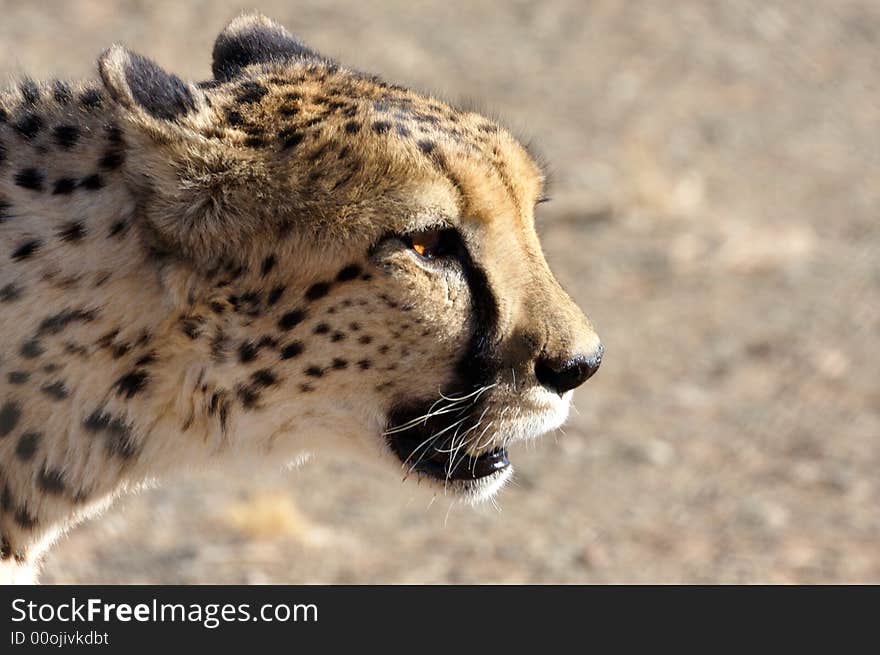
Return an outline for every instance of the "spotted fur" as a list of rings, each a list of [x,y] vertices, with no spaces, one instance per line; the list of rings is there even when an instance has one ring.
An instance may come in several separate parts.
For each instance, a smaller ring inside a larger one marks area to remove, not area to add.
[[[125,487],[199,463],[244,460],[253,455],[284,464],[315,451],[335,449],[379,458],[433,488],[476,499],[494,493],[509,476],[510,469],[478,479],[432,479],[430,466],[409,467],[391,435],[451,425],[449,417],[419,416],[439,401],[452,403],[470,440],[457,445],[471,459],[553,428],[565,418],[572,385],[559,372],[585,379],[586,355],[595,371],[601,351],[592,327],[550,274],[533,227],[533,207],[544,191],[541,169],[507,131],[479,115],[344,67],[306,47],[283,28],[258,15],[242,15],[227,26],[213,49],[213,80],[191,84],[117,45],[98,59],[99,80],[79,83],[24,81],[0,95],[0,460],[0,559],[10,579],[26,575],[58,532],[102,506]],[[432,261],[411,248],[410,235],[432,230],[455,235],[454,255]]]

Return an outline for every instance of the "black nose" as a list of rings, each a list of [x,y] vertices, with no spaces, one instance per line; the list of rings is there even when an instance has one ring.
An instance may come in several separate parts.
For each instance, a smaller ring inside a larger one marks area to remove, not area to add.
[[[535,371],[538,382],[545,387],[561,395],[579,386],[595,374],[601,363],[604,347],[600,345],[598,349],[591,355],[580,354],[563,361],[540,357],[536,363]]]

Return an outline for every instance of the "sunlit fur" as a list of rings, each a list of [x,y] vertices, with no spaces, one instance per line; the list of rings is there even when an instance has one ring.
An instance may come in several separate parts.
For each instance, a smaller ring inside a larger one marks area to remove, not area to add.
[[[511,467],[479,481],[430,480],[399,460],[388,447],[390,409],[411,400],[474,412],[454,439],[455,456],[471,456],[554,429],[566,418],[570,392],[561,397],[536,383],[534,357],[596,350],[599,342],[589,323],[551,275],[533,228],[533,207],[544,191],[540,168],[509,133],[481,116],[349,70],[313,54],[277,25],[261,16],[245,15],[232,22],[218,40],[214,63],[220,77],[201,84],[183,82],[121,47],[113,46],[98,60],[99,81],[74,84],[22,82],[0,96],[0,459],[2,565],[9,580],[27,578],[56,534],[108,504],[118,493],[170,473],[228,462],[268,461],[279,467],[328,450],[385,462],[394,475],[470,501],[492,496],[511,475]],[[466,272],[457,262],[429,262],[395,236],[429,228],[454,228],[484,278],[496,317],[483,345],[497,367],[490,379],[470,388],[455,370],[475,340],[477,306]],[[243,65],[232,66],[223,58],[243,44]],[[254,43],[272,56],[246,60]]]

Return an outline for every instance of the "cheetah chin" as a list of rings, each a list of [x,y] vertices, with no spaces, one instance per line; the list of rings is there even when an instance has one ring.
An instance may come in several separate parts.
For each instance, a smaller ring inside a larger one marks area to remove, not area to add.
[[[282,27],[258,14],[235,18],[214,42],[211,79],[194,84],[164,70],[153,61],[115,45],[99,56],[97,79],[81,82],[23,80],[0,97],[0,578],[26,579],[56,535],[100,510],[124,490],[204,466],[275,466],[332,450],[347,457],[361,454],[435,494],[477,502],[497,492],[512,474],[508,447],[558,427],[566,418],[573,391],[597,371],[604,351],[592,325],[552,276],[535,230],[535,206],[546,197],[543,169],[509,131],[478,114],[343,66],[307,47]]]

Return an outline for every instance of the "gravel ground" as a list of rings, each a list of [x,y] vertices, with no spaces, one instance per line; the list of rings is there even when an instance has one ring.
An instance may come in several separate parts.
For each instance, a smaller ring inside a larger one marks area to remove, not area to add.
[[[194,474],[127,498],[98,519],[73,530],[48,556],[44,582],[87,583],[880,582],[880,256],[880,48],[880,4],[871,0],[760,2],[562,0],[550,2],[287,2],[253,3],[335,58],[394,80],[484,107],[533,143],[553,167],[553,202],[540,207],[539,225],[551,266],[596,324],[608,350],[601,372],[574,396],[577,410],[563,432],[513,453],[519,475],[494,508],[431,507],[386,471],[339,459],[318,459],[299,471],[273,476]],[[211,40],[239,7],[231,2],[18,2],[0,1],[0,74],[92,76],[96,54],[117,39],[187,76],[208,77]]]

